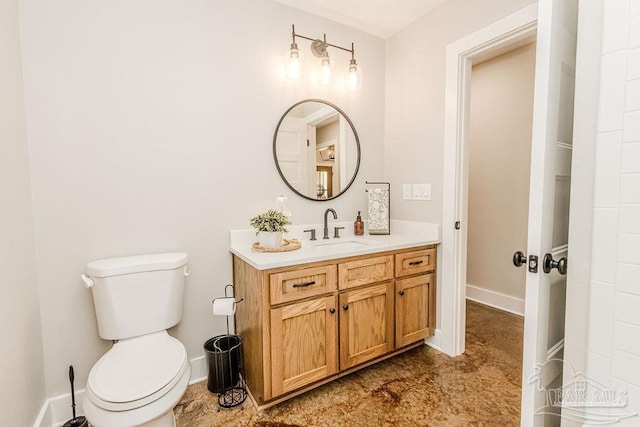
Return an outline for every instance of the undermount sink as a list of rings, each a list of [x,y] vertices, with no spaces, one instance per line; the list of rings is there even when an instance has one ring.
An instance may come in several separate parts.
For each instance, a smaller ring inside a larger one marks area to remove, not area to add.
[[[315,243],[316,247],[343,249],[352,249],[359,248],[364,246],[369,245],[369,242],[361,240],[343,240],[337,241],[331,240],[329,241],[322,241]]]

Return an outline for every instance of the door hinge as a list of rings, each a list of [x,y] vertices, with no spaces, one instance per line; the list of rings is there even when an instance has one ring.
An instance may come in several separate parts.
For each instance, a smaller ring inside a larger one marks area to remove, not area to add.
[[[310,145],[310,142],[308,138],[306,142],[307,142],[307,147],[311,146]]]

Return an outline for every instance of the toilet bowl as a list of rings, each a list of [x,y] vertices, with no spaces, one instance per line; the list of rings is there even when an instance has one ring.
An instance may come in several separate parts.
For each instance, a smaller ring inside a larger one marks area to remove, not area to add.
[[[95,427],[108,426],[174,426],[173,408],[184,394],[190,378],[190,365],[183,345],[165,331],[158,333],[120,341],[97,362],[90,372],[83,404],[86,416]]]
[[[83,401],[84,414],[94,427],[171,427],[175,426],[174,408],[184,394],[190,378],[190,365],[186,350],[180,341],[168,334],[166,329],[178,323],[182,316],[182,301],[184,278],[189,274],[186,264],[186,253],[171,253],[118,258],[91,262],[87,267],[87,274],[81,277],[92,290],[100,337],[114,341],[113,347],[97,361],[90,372]]]

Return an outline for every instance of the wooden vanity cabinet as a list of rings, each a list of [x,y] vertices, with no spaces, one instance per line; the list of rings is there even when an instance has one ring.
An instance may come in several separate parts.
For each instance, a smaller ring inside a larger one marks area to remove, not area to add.
[[[245,299],[236,306],[236,332],[243,337],[247,383],[252,396],[260,408],[264,408],[375,362],[419,345],[425,337],[433,334],[435,323],[435,245],[401,250],[258,271],[237,256],[233,255],[233,263],[236,297]]]

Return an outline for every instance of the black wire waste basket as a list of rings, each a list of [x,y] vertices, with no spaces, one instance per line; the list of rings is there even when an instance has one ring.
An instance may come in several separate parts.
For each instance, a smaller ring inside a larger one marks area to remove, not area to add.
[[[237,406],[243,403],[246,399],[247,395],[245,377],[243,350],[243,339],[238,335],[220,335],[206,341],[204,345],[208,368],[208,376],[207,387],[210,392],[218,394],[218,401],[219,407],[229,408]]]

